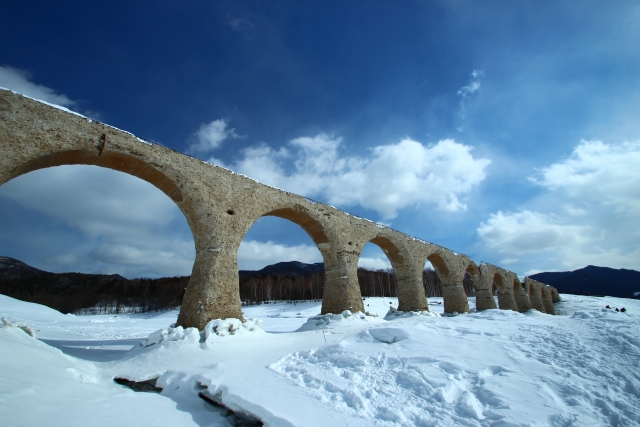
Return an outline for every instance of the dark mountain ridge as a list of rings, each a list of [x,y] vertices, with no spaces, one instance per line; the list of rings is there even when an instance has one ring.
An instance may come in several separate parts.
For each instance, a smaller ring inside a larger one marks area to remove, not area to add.
[[[270,274],[276,274],[288,277],[293,277],[307,275],[314,272],[320,272],[324,271],[324,263],[315,263],[311,264],[295,261],[289,261],[287,262],[281,262],[267,266],[259,270],[240,270],[239,273],[242,276],[250,276]]]
[[[616,269],[589,265],[583,268],[574,271],[558,272],[544,272],[535,274],[530,276],[531,278],[556,287],[560,293],[564,293],[580,295],[603,295],[627,298],[640,298],[640,272],[634,270],[624,269]]]

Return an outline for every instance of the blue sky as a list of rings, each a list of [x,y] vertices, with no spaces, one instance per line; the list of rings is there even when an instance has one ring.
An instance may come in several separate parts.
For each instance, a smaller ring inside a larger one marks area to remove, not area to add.
[[[37,2],[25,0],[4,3],[0,41],[0,86],[58,104],[166,146],[241,172],[260,181],[302,194],[484,261],[501,265],[523,275],[538,271],[570,270],[590,264],[640,270],[640,119],[640,5],[634,1],[487,1],[205,2]],[[0,187],[0,254],[16,257],[45,270],[119,273],[128,277],[190,274],[194,244],[184,218],[168,198],[148,184],[122,174],[93,167],[70,166],[32,172]],[[285,260],[320,261],[320,254],[302,230],[284,220],[264,218],[251,229],[239,251],[240,268],[255,268]],[[374,268],[389,265],[382,252],[368,244],[361,263]]]

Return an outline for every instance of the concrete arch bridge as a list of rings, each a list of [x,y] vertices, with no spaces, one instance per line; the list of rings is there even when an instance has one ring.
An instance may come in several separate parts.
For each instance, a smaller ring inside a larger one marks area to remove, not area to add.
[[[426,261],[430,261],[442,281],[445,312],[469,312],[469,307],[462,284],[466,272],[472,276],[476,288],[477,310],[496,308],[491,287],[496,286],[500,308],[523,311],[533,308],[553,314],[553,303],[559,299],[555,289],[527,278],[523,285],[514,273],[488,264],[477,265],[467,256],[348,214],[337,209],[266,185],[159,145],[148,143],[129,133],[6,90],[0,90],[0,185],[20,175],[42,168],[74,164],[95,165],[128,173],[151,183],[173,200],[185,216],[194,238],[196,255],[189,286],[186,291],[178,320],[179,325],[202,329],[209,320],[216,318],[242,318],[237,260],[238,248],[247,231],[262,216],[275,216],[295,222],[307,232],[323,256],[326,276],[322,313],[339,313],[345,310],[364,311],[357,276],[357,264],[364,245],[370,241],[382,248],[392,264],[398,283],[399,311],[428,310],[422,280],[422,271]]]

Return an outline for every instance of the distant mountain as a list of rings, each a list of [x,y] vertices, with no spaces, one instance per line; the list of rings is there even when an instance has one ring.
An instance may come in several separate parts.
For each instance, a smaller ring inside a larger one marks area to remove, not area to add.
[[[56,284],[61,286],[65,285],[74,284],[80,281],[109,281],[126,281],[129,280],[117,274],[108,275],[102,274],[68,273],[54,273],[40,270],[16,259],[10,257],[0,256],[0,278],[5,280],[18,279],[29,281],[32,280],[40,280],[44,279],[56,282]]]
[[[560,293],[566,293],[580,295],[603,295],[627,298],[640,298],[640,272],[634,270],[622,269],[614,269],[606,267],[599,267],[590,265],[574,271],[562,272],[545,272],[532,275],[531,278],[536,280],[556,287]]]
[[[282,262],[267,266],[259,270],[240,270],[239,273],[242,276],[271,275],[279,275],[289,277],[303,276],[318,271],[324,271],[324,263],[315,263],[311,264],[295,261],[290,261],[288,262]]]
[[[179,307],[185,289],[188,285],[189,277],[180,277],[156,279],[135,279],[129,280],[117,274],[53,273],[34,268],[21,261],[8,257],[0,257],[0,293],[21,300],[45,305],[65,313],[102,304],[104,306],[113,305],[118,306],[113,310],[119,310],[120,306],[134,306],[143,311]]]

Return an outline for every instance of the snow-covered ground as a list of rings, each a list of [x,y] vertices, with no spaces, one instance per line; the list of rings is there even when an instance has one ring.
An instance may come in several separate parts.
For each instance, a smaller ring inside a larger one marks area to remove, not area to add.
[[[244,416],[259,418],[269,426],[640,426],[640,300],[562,295],[564,301],[555,305],[559,315],[492,310],[453,317],[442,316],[442,298],[430,298],[431,315],[393,314],[386,316],[390,305],[398,305],[393,298],[366,298],[365,309],[380,316],[318,316],[321,303],[277,304],[244,307],[245,317],[263,320],[245,323],[221,322],[209,324],[206,333],[169,327],[176,319],[177,311],[151,314],[74,316],[0,295],[0,314],[10,325],[0,326],[0,426],[229,426],[232,418],[197,396],[200,391]],[[161,394],[136,392],[113,382],[114,376],[140,381],[156,378]],[[37,340],[24,331],[37,330]],[[616,312],[614,308],[626,307],[626,312]]]

